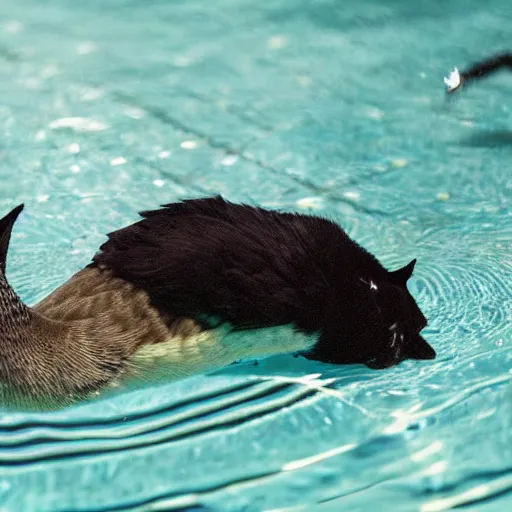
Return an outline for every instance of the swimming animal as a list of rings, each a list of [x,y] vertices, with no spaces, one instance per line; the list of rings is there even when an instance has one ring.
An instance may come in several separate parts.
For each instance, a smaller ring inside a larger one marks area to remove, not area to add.
[[[98,390],[128,375],[163,363],[170,377],[181,377],[225,366],[240,360],[286,353],[299,353],[310,359],[337,364],[360,363],[376,369],[393,366],[406,359],[435,359],[435,352],[419,333],[428,323],[406,286],[416,260],[395,271],[387,271],[376,258],[349,238],[338,224],[323,218],[293,213],[284,213],[228,202],[219,196],[168,204],[157,210],[142,212],[140,221],[110,234],[90,263],[33,308],[24,305],[6,279],[6,259],[13,226],[24,205],[20,205],[0,220],[0,397],[14,395],[37,399],[79,397]]]
[[[449,77],[443,79],[449,93],[453,93],[460,89],[463,86],[473,81],[479,80],[505,68],[512,70],[512,53],[502,53],[475,63],[467,69],[461,72],[456,68],[450,73]]]

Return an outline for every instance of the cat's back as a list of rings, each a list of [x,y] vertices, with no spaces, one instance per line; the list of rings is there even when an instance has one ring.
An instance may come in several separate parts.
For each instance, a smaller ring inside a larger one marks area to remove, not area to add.
[[[246,265],[279,264],[291,260],[295,261],[316,259],[319,249],[328,250],[330,245],[338,245],[348,239],[339,226],[325,219],[297,214],[265,210],[261,208],[230,203],[219,197],[204,199],[190,200],[168,205],[161,209],[142,213],[143,219],[134,224],[109,234],[108,239],[94,259],[95,264],[107,266],[116,272],[145,265],[144,259],[150,259],[154,270],[183,261],[192,266],[206,261],[210,267],[242,264]]]
[[[293,322],[321,311],[328,291],[330,275],[338,265],[342,266],[357,258],[363,250],[351,241],[340,227],[325,219],[297,214],[276,212],[249,206],[230,203],[219,197],[170,204],[159,210],[142,213],[143,220],[111,234],[94,259],[94,265],[105,266],[116,275],[148,292],[154,304],[162,311],[186,315],[219,315],[239,325],[255,327]]]

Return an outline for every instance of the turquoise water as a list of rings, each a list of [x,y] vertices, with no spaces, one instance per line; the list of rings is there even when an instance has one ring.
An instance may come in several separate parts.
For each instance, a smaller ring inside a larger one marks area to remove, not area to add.
[[[512,506],[512,76],[503,74],[479,84],[447,103],[442,80],[449,70],[510,47],[512,4],[506,0],[441,2],[300,0],[143,1],[2,0],[0,9],[0,208],[3,213],[22,201],[28,205],[13,238],[9,266],[10,280],[24,299],[33,304],[87,263],[107,232],[133,221],[139,210],[191,196],[220,193],[233,200],[292,210],[309,211],[335,218],[360,242],[391,267],[419,258],[411,288],[430,321],[425,335],[439,353],[435,362],[405,362],[396,368],[375,372],[362,367],[336,367],[288,357],[273,358],[258,365],[244,364],[184,381],[137,389],[122,388],[87,404],[49,413],[0,412],[0,511],[194,510],[197,505],[220,511],[437,511],[455,509],[502,512]]]

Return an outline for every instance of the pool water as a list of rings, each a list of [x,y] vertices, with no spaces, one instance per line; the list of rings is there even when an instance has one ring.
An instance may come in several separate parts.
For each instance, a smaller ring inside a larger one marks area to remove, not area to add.
[[[27,208],[17,225],[8,262],[9,278],[24,300],[33,304],[87,263],[107,233],[136,219],[138,211],[182,198],[221,193],[231,200],[329,216],[391,269],[419,258],[410,288],[430,322],[424,334],[439,354],[435,361],[409,361],[389,370],[373,371],[361,366],[337,367],[288,356],[239,365],[179,382],[119,388],[88,403],[53,412],[22,412],[3,409],[0,415],[0,511],[82,511],[209,510],[232,511],[356,511],[379,510],[433,512],[455,508],[500,512],[512,507],[512,75],[499,74],[446,101],[442,79],[452,69],[509,48],[512,4],[506,0],[437,2],[394,0],[218,0],[146,1],[3,0],[0,4],[0,209],[3,214],[22,201]]]

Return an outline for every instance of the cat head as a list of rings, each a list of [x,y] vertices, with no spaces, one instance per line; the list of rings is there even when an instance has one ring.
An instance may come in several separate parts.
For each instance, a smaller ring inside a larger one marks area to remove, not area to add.
[[[387,332],[384,336],[385,341],[380,351],[374,358],[367,362],[368,367],[381,368],[391,366],[407,359],[434,359],[436,355],[435,351],[420,334],[428,322],[407,288],[407,283],[412,275],[417,260],[412,260],[409,264],[393,272],[388,272],[388,279],[377,284],[370,282],[370,287],[379,311],[379,322]]]

